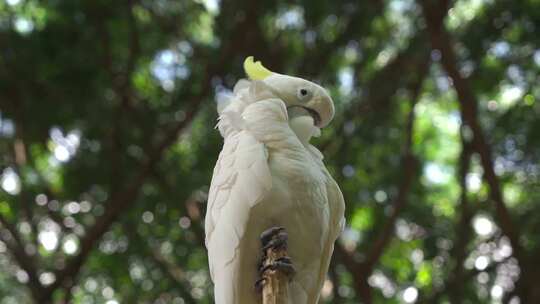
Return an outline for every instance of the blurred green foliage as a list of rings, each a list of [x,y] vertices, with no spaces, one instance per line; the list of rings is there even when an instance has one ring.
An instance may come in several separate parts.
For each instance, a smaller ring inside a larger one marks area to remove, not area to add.
[[[203,223],[208,187],[222,140],[216,129],[215,95],[230,89],[243,75],[241,64],[246,55],[254,55],[272,70],[316,80],[329,89],[336,103],[337,117],[316,142],[325,155],[325,161],[343,190],[347,206],[347,226],[340,240],[323,293],[322,303],[519,303],[540,303],[535,267],[540,264],[539,216],[540,208],[540,89],[538,85],[540,66],[540,2],[532,0],[457,0],[446,7],[443,2],[403,0],[365,1],[122,0],[0,0],[0,303],[212,303],[212,287],[207,267]],[[445,50],[433,49],[433,24],[426,21],[426,3],[435,4],[457,60],[453,64],[470,88],[478,109],[478,121],[488,145],[509,218],[501,218],[493,197],[493,187],[483,178],[485,171],[473,130],[463,123],[463,105],[444,64]],[[508,219],[519,235],[513,244],[501,222]]]

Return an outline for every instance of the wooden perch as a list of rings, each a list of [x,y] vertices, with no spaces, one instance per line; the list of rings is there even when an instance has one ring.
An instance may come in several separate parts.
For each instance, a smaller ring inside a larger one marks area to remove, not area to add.
[[[264,284],[263,282],[262,297],[262,304],[288,304],[289,291],[288,287],[290,279],[285,272],[276,269],[268,269],[263,274]],[[278,258],[287,257],[287,247],[285,243],[285,246],[281,246],[278,248],[267,248],[265,254],[265,258],[263,261],[263,266],[273,265]]]

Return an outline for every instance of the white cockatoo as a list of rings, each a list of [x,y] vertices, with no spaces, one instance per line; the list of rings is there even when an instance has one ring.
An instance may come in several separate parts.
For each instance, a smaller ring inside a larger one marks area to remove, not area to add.
[[[288,253],[296,271],[289,284],[289,303],[300,304],[316,304],[327,273],[335,242],[344,225],[344,200],[340,189],[323,164],[323,156],[320,151],[309,143],[311,137],[320,135],[320,129],[332,120],[334,113],[333,101],[325,89],[314,83],[300,78],[274,73],[263,67],[260,62],[253,62],[253,57],[248,57],[244,63],[244,68],[250,80],[240,80],[227,100],[218,104],[219,119],[218,128],[224,139],[223,148],[216,163],[210,188],[205,223],[206,240],[211,277],[214,283],[215,304],[256,304],[261,302],[261,297],[256,291],[254,284],[258,278],[258,265],[261,251],[260,234],[272,227],[284,227],[288,233]]]

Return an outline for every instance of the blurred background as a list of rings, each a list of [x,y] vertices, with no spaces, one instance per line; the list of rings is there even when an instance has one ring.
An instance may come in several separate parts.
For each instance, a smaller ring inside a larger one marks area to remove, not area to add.
[[[423,0],[335,1],[117,0],[0,0],[0,303],[212,303],[212,287],[207,267],[203,223],[212,168],[223,143],[216,126],[216,95],[229,89],[243,76],[242,61],[252,54],[272,70],[314,80],[328,88],[337,105],[336,119],[314,143],[324,152],[326,163],[343,190],[347,206],[347,226],[336,247],[333,262],[322,292],[321,303],[540,303],[540,237],[540,86],[540,2],[535,0]]]

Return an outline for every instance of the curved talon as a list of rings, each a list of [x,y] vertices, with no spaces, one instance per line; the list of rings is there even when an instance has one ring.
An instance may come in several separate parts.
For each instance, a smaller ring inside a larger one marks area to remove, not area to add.
[[[271,270],[275,271],[277,270],[282,272],[286,275],[290,277],[294,275],[296,272],[296,270],[293,265],[291,261],[290,257],[283,257],[278,259],[277,259],[271,264],[269,264],[261,268],[260,271],[261,275],[265,273],[266,271]]]
[[[275,260],[275,261],[285,263],[293,265],[292,264],[292,259],[288,256],[284,256],[282,257],[281,257]]]
[[[260,236],[261,244],[262,242],[263,246],[273,239],[273,237],[277,235],[282,232],[285,232],[285,228],[280,226],[276,226],[278,227],[272,227],[262,232]]]
[[[296,273],[296,270],[292,264],[293,263],[289,263],[277,261],[275,263],[277,269],[283,272],[286,276],[291,277]]]
[[[263,249],[262,247],[263,252],[267,252],[265,251],[270,248],[277,249],[286,249],[287,247],[288,236],[286,232],[282,231],[274,235],[272,239],[265,243],[263,243]]]
[[[273,264],[269,264],[264,266],[260,269],[260,273],[263,274],[267,271],[270,270],[275,270],[275,265]]]
[[[265,283],[267,279],[263,277],[259,279],[255,282],[255,288],[256,292],[261,293],[264,286],[264,282]]]

